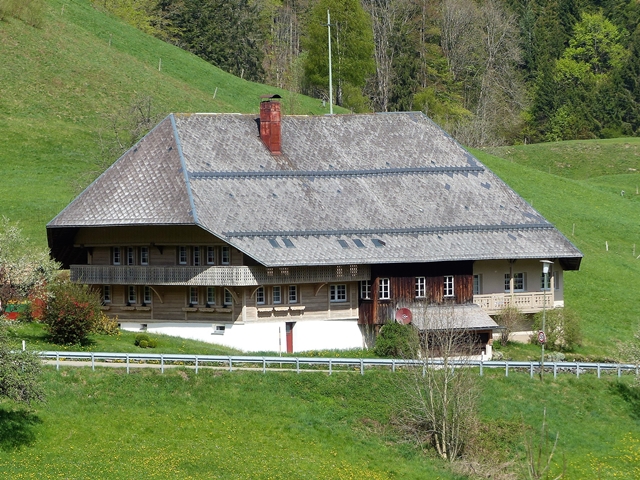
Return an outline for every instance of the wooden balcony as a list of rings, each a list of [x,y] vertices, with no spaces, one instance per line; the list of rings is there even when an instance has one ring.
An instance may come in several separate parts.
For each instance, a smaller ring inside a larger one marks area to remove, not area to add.
[[[509,306],[515,306],[523,313],[536,313],[543,310],[546,300],[546,308],[550,309],[554,308],[554,294],[552,289],[551,291],[543,292],[505,293],[501,293],[478,295],[473,295],[473,302],[478,305],[490,315],[498,314],[502,308]]]
[[[326,266],[316,267],[276,267],[246,266],[205,266],[201,267],[181,266],[148,266],[72,265],[70,269],[71,280],[78,283],[113,285],[154,285],[197,286],[244,286],[277,285],[312,283],[328,283],[370,280],[370,267],[365,265]]]

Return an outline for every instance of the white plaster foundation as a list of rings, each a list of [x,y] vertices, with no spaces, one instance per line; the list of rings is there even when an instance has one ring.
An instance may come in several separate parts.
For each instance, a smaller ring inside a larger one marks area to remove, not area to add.
[[[146,332],[151,333],[163,334],[202,341],[225,346],[248,352],[256,351],[281,352],[286,352],[286,321],[281,321],[238,324],[225,323],[179,322],[147,322]],[[297,321],[293,328],[293,352],[302,352],[312,350],[363,348],[364,344],[363,336],[357,321],[353,320]],[[130,331],[143,331],[143,324],[138,322],[121,322],[121,328]],[[219,326],[224,326],[224,333],[220,332]]]

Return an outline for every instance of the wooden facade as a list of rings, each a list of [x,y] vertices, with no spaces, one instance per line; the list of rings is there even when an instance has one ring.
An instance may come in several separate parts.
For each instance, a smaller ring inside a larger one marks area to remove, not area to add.
[[[441,262],[431,263],[374,265],[371,269],[370,298],[361,298],[359,306],[359,325],[382,325],[395,318],[395,313],[398,308],[410,305],[415,302],[425,302],[431,304],[439,304],[447,302],[457,304],[468,304],[473,302],[473,261],[463,261],[461,262]],[[445,295],[445,277],[453,281],[453,291]],[[388,295],[383,295],[384,288],[380,284],[388,281]],[[418,287],[418,279],[423,279],[424,287]]]

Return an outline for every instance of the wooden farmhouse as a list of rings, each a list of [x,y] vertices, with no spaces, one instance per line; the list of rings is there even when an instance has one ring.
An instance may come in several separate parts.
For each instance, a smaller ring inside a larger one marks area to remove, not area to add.
[[[473,156],[423,114],[414,112],[321,116],[281,116],[277,97],[263,100],[260,115],[229,114],[171,114],[106,171],[46,226],[52,256],[70,270],[72,280],[100,288],[106,313],[117,317],[123,329],[165,333],[209,341],[249,351],[289,351],[370,346],[380,326],[394,319],[397,310],[417,303],[444,304],[454,309],[458,325],[477,333],[478,350],[490,356],[491,333],[497,324],[490,318],[506,305],[515,305],[525,313],[563,306],[564,270],[578,270],[582,255],[566,237]],[[543,278],[541,260],[553,261],[551,274]]]

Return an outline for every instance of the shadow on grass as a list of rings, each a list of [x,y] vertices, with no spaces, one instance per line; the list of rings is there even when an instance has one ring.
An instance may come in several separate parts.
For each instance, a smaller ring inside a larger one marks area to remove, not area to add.
[[[635,419],[640,420],[640,386],[633,386],[623,383],[616,383],[611,385],[611,390],[622,398],[629,406],[631,410],[631,414]]]
[[[34,429],[35,426],[43,422],[36,414],[23,410],[12,410],[0,406],[0,450],[7,451],[18,449],[23,446],[31,445],[34,442],[36,437]]]

